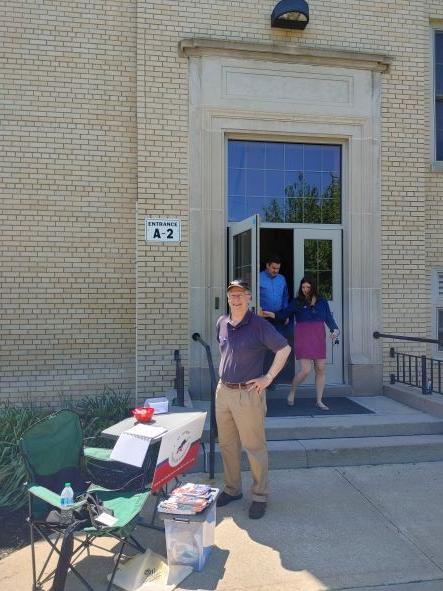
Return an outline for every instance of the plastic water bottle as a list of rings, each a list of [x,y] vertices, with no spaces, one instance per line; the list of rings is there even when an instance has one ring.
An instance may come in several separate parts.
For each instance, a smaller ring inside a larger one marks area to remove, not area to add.
[[[61,512],[60,523],[64,525],[68,525],[72,520],[73,515],[73,511],[72,507],[74,503],[74,492],[72,488],[70,483],[65,483],[64,489],[62,491],[60,497]]]

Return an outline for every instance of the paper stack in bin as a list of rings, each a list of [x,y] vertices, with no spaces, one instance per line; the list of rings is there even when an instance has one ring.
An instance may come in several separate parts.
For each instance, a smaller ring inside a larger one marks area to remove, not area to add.
[[[213,502],[214,490],[208,485],[190,483],[175,488],[169,497],[160,503],[158,508],[159,512],[180,515],[192,515],[200,513]]]

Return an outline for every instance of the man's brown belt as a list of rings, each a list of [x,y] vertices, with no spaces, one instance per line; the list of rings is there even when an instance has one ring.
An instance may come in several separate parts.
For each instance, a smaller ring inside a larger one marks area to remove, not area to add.
[[[225,382],[221,380],[222,384],[226,387],[232,389],[246,389],[249,387],[248,384],[244,383],[235,383]]]

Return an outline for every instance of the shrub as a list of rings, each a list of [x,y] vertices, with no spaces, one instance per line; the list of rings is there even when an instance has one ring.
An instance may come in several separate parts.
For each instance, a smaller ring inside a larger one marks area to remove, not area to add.
[[[0,507],[18,508],[26,501],[26,491],[23,485],[26,480],[26,470],[19,449],[19,441],[22,435],[27,429],[41,418],[42,414],[32,406],[28,408],[16,408],[9,405],[3,405],[0,409]]]
[[[6,404],[0,407],[0,508],[8,508],[12,510],[19,508],[26,502],[27,495],[24,485],[28,477],[19,447],[19,441],[25,431],[44,416],[62,408],[68,408],[77,412],[80,416],[85,438],[91,437],[98,438],[102,430],[129,416],[129,392],[115,391],[106,386],[102,393],[94,396],[87,396],[76,402],[71,398],[63,400],[61,407],[57,409],[50,409],[46,407],[39,407],[27,401],[20,407],[16,407]],[[112,442],[102,438],[99,443],[104,446],[112,446]]]
[[[80,416],[85,439],[86,438],[99,438],[101,431],[106,428],[128,417],[130,408],[129,399],[130,393],[113,390],[106,386],[100,395],[83,397],[75,406],[74,409]],[[108,440],[100,437],[100,444],[105,446],[110,445]]]

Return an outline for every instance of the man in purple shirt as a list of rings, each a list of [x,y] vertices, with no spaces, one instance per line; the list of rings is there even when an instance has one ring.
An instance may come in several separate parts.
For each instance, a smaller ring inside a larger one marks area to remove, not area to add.
[[[251,295],[248,285],[240,279],[230,282],[227,292],[230,314],[219,317],[216,327],[221,356],[219,371],[220,380],[216,392],[216,415],[220,450],[223,461],[225,486],[217,501],[217,506],[223,506],[242,497],[240,461],[242,447],[247,451],[252,477],[252,502],[249,509],[249,517],[253,519],[262,518],[266,509],[268,480],[268,457],[264,424],[266,412],[266,389],[283,367],[291,350],[285,338],[277,332],[273,326],[263,318],[259,317],[249,310]],[[263,376],[263,363],[268,349],[276,353],[273,362],[267,373]]]

